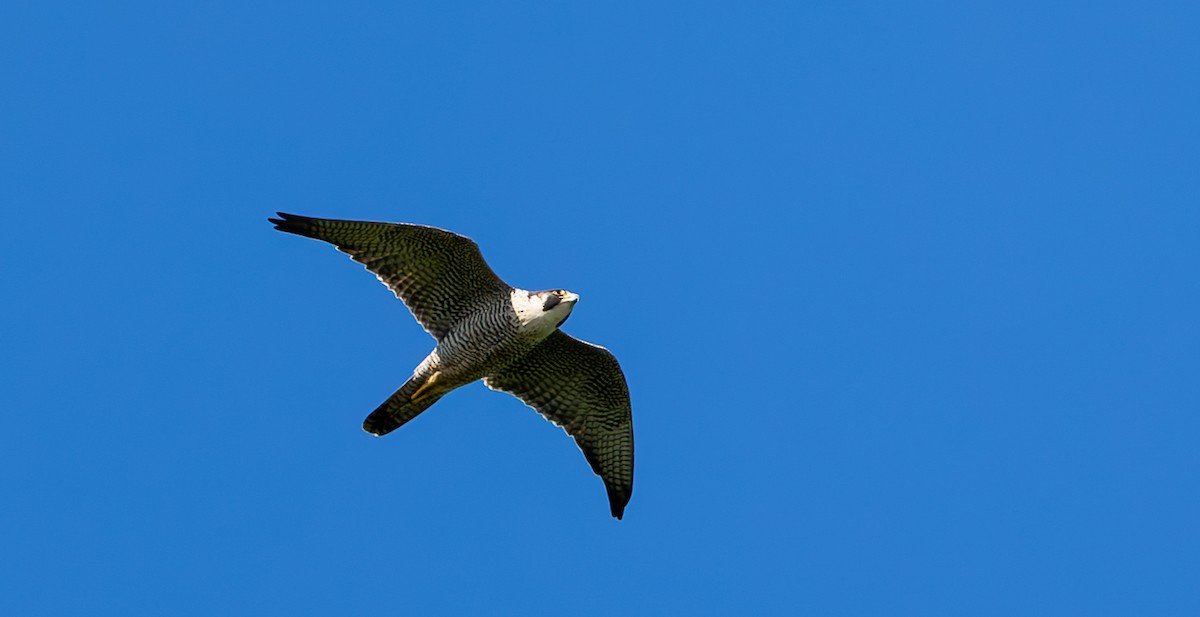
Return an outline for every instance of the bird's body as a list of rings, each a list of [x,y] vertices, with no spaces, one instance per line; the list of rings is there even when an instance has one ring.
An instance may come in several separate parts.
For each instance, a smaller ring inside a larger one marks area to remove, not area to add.
[[[412,402],[420,403],[428,399],[430,405],[444,394],[457,388],[485,378],[529,353],[564,321],[576,300],[562,301],[549,312],[540,311],[544,303],[536,293],[514,288],[509,295],[483,299],[446,333],[437,346],[418,366],[409,382],[419,388],[409,397]],[[390,426],[394,414],[385,405],[364,424],[366,431],[382,436],[400,425]]]
[[[508,296],[491,298],[480,304],[460,321],[457,327],[450,330],[422,365],[441,371],[445,379],[452,381],[456,387],[481,379],[515,358],[525,354],[554,330],[558,326],[539,309],[544,305],[541,301],[533,302],[539,310],[536,314],[525,310],[533,293],[515,288]],[[574,300],[561,304],[562,308],[554,312],[555,317],[561,315],[564,319],[573,305]]]
[[[270,219],[279,230],[330,242],[372,271],[401,298],[437,342],[435,349],[419,364],[408,381],[364,420],[363,428],[374,435],[385,435],[419,414],[451,390],[481,379],[491,388],[512,393],[573,436],[595,472],[604,480],[613,516],[620,518],[632,492],[633,448],[631,409],[625,379],[614,357],[606,349],[573,338],[558,330],[574,308],[578,295],[562,290],[532,292],[508,286],[490,270],[473,241],[448,231],[417,225],[319,219],[279,213],[280,219]]]

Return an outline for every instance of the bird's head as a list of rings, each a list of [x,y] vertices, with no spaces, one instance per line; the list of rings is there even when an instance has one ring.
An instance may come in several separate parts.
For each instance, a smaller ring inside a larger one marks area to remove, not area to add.
[[[514,305],[525,322],[536,327],[550,331],[560,326],[569,316],[575,304],[580,299],[578,295],[565,290],[558,289],[534,292],[527,292],[527,296],[521,304],[525,305],[518,307],[514,297]]]

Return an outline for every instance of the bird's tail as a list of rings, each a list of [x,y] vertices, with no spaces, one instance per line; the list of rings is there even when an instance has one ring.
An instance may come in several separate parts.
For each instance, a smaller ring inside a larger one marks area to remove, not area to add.
[[[409,380],[366,418],[363,423],[363,429],[376,436],[382,436],[398,428],[428,408],[446,393],[429,388],[436,379],[436,373],[432,376],[415,376]]]

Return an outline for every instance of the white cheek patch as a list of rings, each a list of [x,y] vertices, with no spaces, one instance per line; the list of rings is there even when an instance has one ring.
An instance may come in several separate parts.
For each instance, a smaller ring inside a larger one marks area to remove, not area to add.
[[[548,334],[567,319],[573,307],[571,302],[561,300],[555,304],[548,310],[544,308],[547,301],[545,296],[531,294],[524,290],[514,290],[510,296],[510,302],[514,311],[521,323],[521,330],[526,331],[533,331]]]
[[[542,303],[537,297],[531,297],[528,291],[518,289],[514,289],[510,295],[510,303],[514,312],[518,317],[522,324],[527,324],[536,319],[542,313],[541,309]]]

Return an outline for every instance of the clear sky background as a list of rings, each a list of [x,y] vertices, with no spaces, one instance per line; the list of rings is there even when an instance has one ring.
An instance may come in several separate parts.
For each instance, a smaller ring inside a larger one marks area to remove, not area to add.
[[[649,3],[449,2],[13,2],[0,4],[0,194],[4,284],[0,338],[0,615],[1200,615],[1200,324],[1200,15],[1186,2]],[[359,429],[362,418],[401,384],[434,343],[370,274],[327,245],[273,231],[265,219],[278,210],[318,216],[416,222],[471,235],[507,282],[530,289],[566,287],[583,296],[565,330],[614,351],[632,389],[637,447],[636,489],[623,522],[610,518],[603,488],[569,438],[515,399],[475,384],[452,394],[400,431],[376,440]]]

